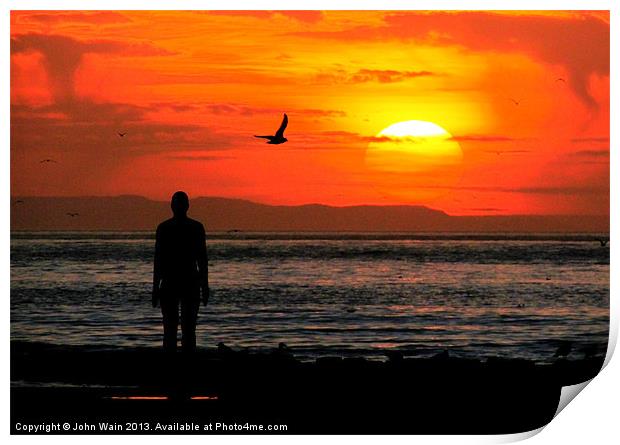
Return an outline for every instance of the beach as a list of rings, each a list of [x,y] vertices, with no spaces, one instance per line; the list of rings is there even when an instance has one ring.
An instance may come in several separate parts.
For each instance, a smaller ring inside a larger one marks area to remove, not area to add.
[[[121,425],[124,434],[242,434],[252,433],[305,434],[504,434],[522,432],[541,427],[551,420],[557,408],[561,387],[582,382],[596,375],[602,365],[602,357],[579,360],[558,359],[551,365],[538,365],[526,360],[492,359],[486,361],[451,358],[446,354],[427,359],[411,359],[394,356],[384,361],[372,361],[361,358],[324,357],[311,362],[298,361],[291,352],[281,348],[260,354],[237,351],[225,347],[201,349],[195,356],[167,355],[157,348],[99,350],[92,348],[13,342],[11,346],[11,415],[12,433],[20,434],[15,425],[72,424],[71,428],[56,434],[119,433],[102,425]],[[285,426],[282,430],[204,430],[207,424]],[[96,431],[72,428],[77,425],[95,425]],[[201,427],[197,429],[178,426],[195,424]],[[172,427],[155,429],[158,423]],[[36,433],[47,434],[44,428]]]

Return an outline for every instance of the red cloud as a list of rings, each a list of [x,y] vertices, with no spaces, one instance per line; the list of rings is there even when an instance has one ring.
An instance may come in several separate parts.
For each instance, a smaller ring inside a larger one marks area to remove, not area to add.
[[[132,21],[127,17],[121,13],[110,11],[95,11],[91,12],[73,11],[53,11],[49,12],[43,12],[35,14],[31,14],[24,16],[23,20],[31,22],[45,23],[47,24],[73,22],[76,23],[89,23],[98,25],[114,23],[124,23]]]

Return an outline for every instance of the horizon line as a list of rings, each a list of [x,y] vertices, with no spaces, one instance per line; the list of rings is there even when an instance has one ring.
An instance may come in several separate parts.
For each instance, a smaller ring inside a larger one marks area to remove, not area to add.
[[[359,207],[379,207],[383,208],[392,207],[400,207],[421,208],[445,214],[450,217],[604,217],[611,218],[610,213],[598,214],[558,213],[554,214],[546,213],[525,213],[503,214],[450,214],[443,210],[438,209],[421,204],[353,204],[340,206],[315,202],[300,204],[272,204],[255,201],[245,198],[205,195],[200,195],[189,199],[190,201],[198,199],[218,199],[242,201],[254,204],[272,207],[298,207],[319,206],[337,209],[343,209]],[[138,198],[154,202],[168,203],[168,201],[136,194],[120,194],[116,195],[10,195],[10,200],[29,199],[73,199],[96,198],[121,198],[125,197]]]

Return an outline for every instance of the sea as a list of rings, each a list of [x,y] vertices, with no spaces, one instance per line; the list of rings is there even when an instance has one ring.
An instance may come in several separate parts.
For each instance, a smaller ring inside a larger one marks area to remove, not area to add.
[[[211,296],[208,306],[200,309],[197,333],[198,348],[214,348],[220,342],[234,349],[255,352],[268,351],[284,342],[296,357],[306,361],[325,356],[362,357],[372,360],[385,360],[390,351],[398,351],[406,357],[430,357],[441,353],[456,357],[486,359],[490,357],[521,358],[547,364],[557,359],[559,346],[570,345],[568,358],[578,359],[596,354],[604,356],[609,335],[610,248],[602,245],[593,234],[458,234],[414,233],[262,233],[228,232],[207,234]],[[161,311],[151,305],[154,234],[150,232],[11,232],[11,340],[108,348],[160,347],[162,338]]]

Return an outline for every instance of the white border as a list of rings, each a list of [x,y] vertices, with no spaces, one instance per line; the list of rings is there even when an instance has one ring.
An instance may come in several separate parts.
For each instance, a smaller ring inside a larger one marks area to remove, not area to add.
[[[439,0],[432,1],[398,0],[299,0],[293,2],[281,0],[185,0],[181,1],[163,0],[87,0],[5,0],[2,5],[8,9],[23,10],[35,9],[118,10],[197,10],[205,9],[240,10],[262,9],[267,10],[302,10],[306,9],[321,10],[446,10],[578,10],[612,10],[612,0],[568,0],[564,1],[548,0],[544,2],[532,0]]]
[[[153,0],[149,1],[123,0],[6,0],[1,3],[2,12],[0,29],[5,30],[1,53],[2,109],[0,124],[2,132],[0,155],[3,169],[0,179],[4,191],[0,197],[2,208],[2,270],[4,281],[2,295],[5,309],[2,313],[5,340],[2,344],[2,392],[1,407],[4,420],[1,424],[3,436],[9,435],[9,388],[8,351],[10,327],[9,288],[10,284],[9,214],[10,180],[9,125],[10,51],[9,44],[10,10],[65,9],[89,10],[96,9],[126,10],[149,9],[175,10],[202,9],[296,9],[387,10],[442,9],[499,10],[504,9],[529,10],[611,10],[611,25],[612,55],[617,53],[618,47],[617,21],[614,17],[618,10],[617,2],[601,0],[534,1],[530,0],[441,0],[433,1],[381,0],[298,0],[294,2],[278,0],[214,0],[210,1],[186,0]],[[530,439],[530,443],[552,443],[581,444],[585,442],[600,444],[620,442],[620,430],[617,426],[617,417],[620,395],[620,366],[616,357],[571,404],[538,435]],[[298,443],[315,445],[317,441],[339,442],[343,440],[365,443],[388,440],[394,443],[496,443],[519,440],[531,435],[498,436],[362,436],[348,438],[316,436],[254,436],[250,438],[241,436],[201,436],[183,437],[182,440],[203,444],[207,441],[221,443],[236,443],[250,439],[255,443]],[[610,345],[616,343],[618,328],[618,277],[611,274],[611,309]],[[28,443],[35,440],[63,443],[83,443],[84,437],[62,436],[55,437],[47,436],[34,437],[10,436],[11,441]],[[618,188],[618,177],[611,175],[612,229],[610,247],[620,241],[615,231],[618,221],[618,206],[613,204]],[[617,123],[618,91],[613,81],[611,87],[611,121]],[[151,443],[165,443],[173,439],[168,436],[150,436],[146,439]],[[88,436],[88,442],[107,444],[111,438],[103,436]],[[611,149],[611,171],[618,171],[617,153]],[[611,147],[616,148],[618,133],[611,124]],[[612,272],[618,262],[618,251],[611,247]],[[618,56],[612,58],[612,79],[618,72]],[[133,442],[138,438],[123,436],[122,441]]]

